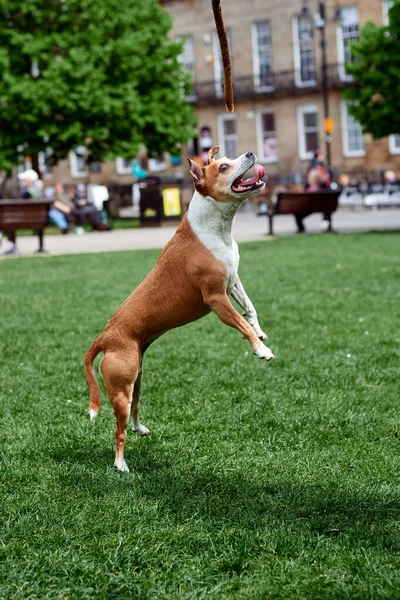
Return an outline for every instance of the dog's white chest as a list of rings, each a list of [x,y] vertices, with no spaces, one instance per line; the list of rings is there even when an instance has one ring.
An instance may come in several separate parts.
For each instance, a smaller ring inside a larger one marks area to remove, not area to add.
[[[222,239],[210,233],[204,233],[199,235],[197,234],[200,240],[207,249],[210,250],[216,259],[224,263],[226,270],[226,285],[227,293],[230,294],[233,288],[237,276],[239,264],[239,256],[238,247],[235,241],[232,238],[228,244]]]
[[[230,294],[233,288],[237,275],[239,263],[239,256],[238,247],[231,234],[232,222],[238,207],[237,203],[226,203],[221,205],[211,198],[204,198],[195,192],[189,207],[188,219],[192,229],[204,246],[211,251],[216,259],[224,263],[226,270],[226,279],[227,293]]]

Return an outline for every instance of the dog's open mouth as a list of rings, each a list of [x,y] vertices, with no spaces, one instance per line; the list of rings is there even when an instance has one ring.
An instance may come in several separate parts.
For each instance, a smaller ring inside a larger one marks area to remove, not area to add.
[[[262,179],[266,176],[266,172],[263,166],[259,164],[255,164],[254,168],[256,172],[256,176],[245,180],[243,178],[245,173],[239,176],[232,184],[231,188],[234,193],[246,193],[254,191],[262,187],[263,183]]]

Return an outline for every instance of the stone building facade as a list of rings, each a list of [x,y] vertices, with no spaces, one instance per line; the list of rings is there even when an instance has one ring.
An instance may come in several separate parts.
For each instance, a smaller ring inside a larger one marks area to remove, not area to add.
[[[221,4],[231,50],[234,79],[235,112],[229,115],[224,109],[220,53],[209,0],[163,0],[164,7],[174,16],[174,35],[186,38],[184,61],[186,68],[192,72],[194,84],[191,100],[196,104],[200,129],[208,128],[213,142],[221,145],[224,154],[237,155],[250,149],[256,152],[270,174],[303,173],[309,162],[313,148],[320,147],[325,153],[324,108],[322,86],[321,24],[318,0],[222,0]],[[358,36],[360,28],[366,21],[371,20],[380,25],[387,22],[390,0],[324,0],[327,62],[329,113],[334,125],[330,143],[333,169],[336,173],[345,172],[368,174],[377,178],[382,170],[388,168],[399,171],[400,135],[374,142],[369,135],[363,136],[359,124],[349,115],[346,102],[341,98],[340,89],[351,84],[351,78],[345,73],[344,62],[350,58],[349,42]]]
[[[200,135],[188,147],[188,154],[199,155],[211,144],[220,144],[223,154],[233,157],[252,149],[271,175],[303,174],[316,146],[325,152],[324,107],[322,90],[321,35],[318,0],[225,0],[221,2],[231,50],[234,77],[235,113],[227,113],[224,106],[220,52],[213,19],[210,0],[160,0],[174,18],[173,36],[185,39],[185,51],[181,59],[193,77],[193,90],[189,100],[196,105]],[[329,113],[334,125],[330,144],[333,170],[337,173],[346,172],[378,178],[383,169],[391,168],[399,173],[400,159],[400,135],[377,141],[362,135],[361,128],[349,114],[346,102],[341,98],[340,89],[352,83],[344,68],[344,61],[349,58],[349,42],[357,36],[362,25],[368,20],[381,24],[387,22],[390,0],[325,0],[325,26],[327,61]],[[78,182],[107,183],[111,182],[130,183],[134,180],[129,157],[88,169],[78,148],[78,153],[71,153],[68,161],[64,161],[47,174],[48,183],[59,181],[72,185]],[[148,175],[172,173],[186,176],[186,164],[173,166],[169,156],[153,161],[148,166]]]

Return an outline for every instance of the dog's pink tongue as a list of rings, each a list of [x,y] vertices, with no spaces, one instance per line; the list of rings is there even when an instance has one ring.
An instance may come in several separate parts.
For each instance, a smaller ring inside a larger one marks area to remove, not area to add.
[[[260,180],[264,178],[266,174],[265,168],[260,164],[256,164],[254,168],[259,179]]]

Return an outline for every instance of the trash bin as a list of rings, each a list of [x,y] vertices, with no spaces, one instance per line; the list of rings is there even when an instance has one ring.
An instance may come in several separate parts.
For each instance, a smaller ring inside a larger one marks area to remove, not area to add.
[[[174,181],[166,181],[156,184],[151,181],[147,182],[143,180],[140,184],[140,216],[141,226],[160,226],[179,222],[182,217],[182,195],[181,182]]]

